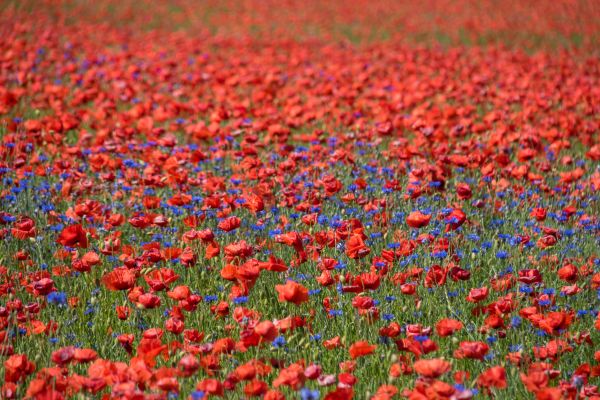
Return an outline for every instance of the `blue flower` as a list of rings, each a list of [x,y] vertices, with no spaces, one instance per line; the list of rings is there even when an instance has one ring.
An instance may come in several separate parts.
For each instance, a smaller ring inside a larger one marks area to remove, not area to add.
[[[511,319],[511,325],[516,328],[517,328],[521,325],[522,321],[522,319],[521,318],[517,316],[513,316]]]
[[[446,258],[448,254],[447,252],[442,250],[443,251],[439,251],[432,253],[433,258],[437,258],[442,259]]]
[[[191,393],[191,398],[194,400],[201,400],[205,398],[205,392],[201,391],[195,391]]]
[[[248,300],[248,296],[241,296],[234,298],[233,301],[236,304],[243,304],[247,302]]]
[[[394,319],[396,317],[392,314],[383,314],[382,319],[386,321],[390,321]]]
[[[204,296],[204,301],[207,302],[213,302],[218,300],[218,296],[214,295],[208,295]]]
[[[278,348],[280,348],[286,345],[286,342],[285,337],[280,335],[281,336],[277,336],[272,343],[273,347]]]
[[[66,293],[62,292],[52,292],[47,295],[47,301],[52,304],[59,305],[65,305],[67,302],[67,298]]]
[[[522,286],[519,288],[519,292],[527,294],[529,294],[533,292],[533,289],[531,287],[527,286]]]
[[[504,259],[508,258],[509,255],[508,252],[504,251],[505,250],[501,250],[496,253],[496,257],[500,259]]]
[[[300,393],[301,397],[302,400],[318,400],[320,396],[320,394],[318,390],[311,390],[307,388],[302,388]]]

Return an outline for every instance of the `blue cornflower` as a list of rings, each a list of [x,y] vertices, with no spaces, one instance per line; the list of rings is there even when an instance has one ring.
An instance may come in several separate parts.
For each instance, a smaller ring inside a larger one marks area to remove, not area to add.
[[[511,319],[511,325],[516,328],[517,328],[521,325],[522,321],[522,319],[521,318],[517,316],[513,316]]]
[[[286,345],[286,342],[285,337],[280,335],[281,336],[277,336],[272,343],[273,347],[278,348],[280,348]]]
[[[191,393],[191,396],[192,400],[201,400],[205,398],[205,392],[201,391],[195,391]]]
[[[47,301],[52,304],[61,305],[65,305],[67,302],[67,298],[66,293],[62,292],[52,292],[47,295]]]
[[[508,252],[504,251],[505,250],[501,250],[496,253],[496,257],[500,259],[504,259],[508,258],[509,255]]]
[[[301,398],[303,400],[318,400],[320,396],[320,394],[318,390],[311,390],[307,388],[302,388],[300,392]]]
[[[234,304],[243,304],[247,302],[248,300],[248,296],[240,296],[233,299]]]
[[[519,291],[519,292],[527,294],[529,294],[533,292],[533,289],[531,287],[527,286],[520,286]]]

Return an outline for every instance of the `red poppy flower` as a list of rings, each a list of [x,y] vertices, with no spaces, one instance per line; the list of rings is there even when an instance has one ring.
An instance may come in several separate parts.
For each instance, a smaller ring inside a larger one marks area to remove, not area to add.
[[[88,248],[88,241],[86,233],[81,225],[77,224],[66,227],[63,229],[58,238],[57,243],[67,247],[73,247]]]
[[[478,385],[483,387],[490,388],[495,388],[502,389],[507,387],[506,373],[505,369],[501,366],[495,366],[490,368],[485,371],[478,377],[477,382]]]
[[[273,382],[273,387],[288,386],[295,390],[300,389],[303,385],[307,377],[304,374],[304,367],[297,363],[293,363],[289,367],[282,369],[277,377]]]
[[[357,259],[362,258],[368,255],[371,251],[366,245],[361,235],[357,234],[353,234],[346,242],[345,247],[345,252],[347,256],[353,259]]]
[[[489,291],[487,287],[483,287],[481,288],[474,288],[470,290],[469,294],[466,299],[468,301],[473,303],[477,303],[482,301],[486,299],[488,295]]]
[[[424,214],[419,211],[413,211],[406,217],[406,221],[407,225],[413,228],[420,228],[428,225],[431,219],[431,215]]]
[[[420,375],[427,378],[437,378],[442,375],[450,371],[451,367],[450,363],[444,360],[440,359],[430,359],[428,360],[423,359],[416,361],[413,365],[414,370]]]
[[[578,275],[578,269],[575,265],[568,263],[564,265],[557,271],[558,276],[560,279],[570,283],[575,283],[573,282],[577,281]]]
[[[462,210],[454,208],[445,218],[445,222],[447,223],[447,230],[455,230],[462,226],[466,219],[466,214]]]
[[[23,240],[29,238],[35,237],[37,233],[35,222],[31,218],[24,216],[20,216],[14,224],[11,230],[12,235],[16,238]]]
[[[284,301],[293,303],[297,305],[308,301],[308,289],[302,285],[296,282],[288,280],[284,285],[276,285],[276,289],[279,295],[277,299],[281,302],[285,302]]]
[[[342,347],[341,338],[338,336],[335,337],[324,341],[323,344],[325,348],[329,349],[333,349],[338,347]]]
[[[518,280],[523,283],[529,285],[530,285],[542,282],[542,276],[539,270],[535,269],[526,269],[518,272],[519,277]]]
[[[276,328],[274,324],[270,321],[263,321],[256,325],[254,329],[255,333],[259,335],[262,339],[266,341],[271,342],[276,338],[278,333]]]
[[[373,353],[377,347],[376,345],[372,345],[365,341],[357,341],[350,346],[349,350],[350,356],[354,359],[368,355]]]
[[[468,342],[470,341],[464,341],[460,343],[460,344],[458,349],[454,352],[454,357],[460,359],[466,358],[482,360],[489,350],[489,346],[485,343],[478,341]]]
[[[35,364],[28,359],[26,355],[22,354],[16,354],[9,357],[4,361],[5,375],[5,382],[17,382],[31,374],[35,371]]]
[[[234,230],[240,227],[241,221],[241,219],[235,216],[231,216],[231,217],[226,218],[219,222],[218,227],[220,229],[227,232]]]
[[[440,337],[444,337],[449,336],[462,329],[464,325],[459,321],[452,319],[441,319],[436,325],[436,331]]]
[[[110,290],[126,290],[130,289],[135,286],[135,283],[137,278],[134,272],[133,272],[126,267],[119,267],[110,272],[106,274],[102,277],[102,281],[106,287]]]

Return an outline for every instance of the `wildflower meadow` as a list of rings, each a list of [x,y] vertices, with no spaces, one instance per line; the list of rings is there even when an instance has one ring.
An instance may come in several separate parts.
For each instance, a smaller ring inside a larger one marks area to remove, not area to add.
[[[0,7],[0,399],[266,399],[337,400],[600,399],[600,2],[583,0],[495,1],[290,0],[64,1],[5,0]]]

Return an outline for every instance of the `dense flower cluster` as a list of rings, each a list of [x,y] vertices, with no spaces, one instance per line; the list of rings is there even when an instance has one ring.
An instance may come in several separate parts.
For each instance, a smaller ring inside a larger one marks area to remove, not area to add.
[[[2,18],[10,27],[0,42],[0,345],[1,398],[63,399],[80,395],[102,398],[166,398],[363,399],[465,399],[478,398],[599,399],[600,351],[595,350],[600,336],[600,62],[577,51],[551,52],[552,40],[534,55],[501,47],[422,47],[387,41],[356,45],[333,40],[335,29],[321,8],[308,4],[304,15],[295,1],[253,15],[251,1],[219,14],[220,34],[187,34],[167,29],[168,21],[178,22],[161,3],[150,13],[165,13],[161,26],[144,32],[146,11],[124,1],[109,24],[96,23],[93,16],[53,4],[29,11],[7,7]],[[596,34],[594,15],[576,14],[580,30],[558,17],[567,1],[552,1],[537,9],[519,8],[527,18],[537,17],[539,34],[589,34],[581,45],[590,47]],[[463,10],[438,26],[450,35],[458,27],[471,26],[471,35],[511,30],[513,11],[498,3],[501,17],[474,25]],[[292,40],[281,34],[287,20],[292,34],[307,20],[324,29],[323,39]],[[404,18],[418,6],[384,1],[374,9]],[[356,34],[365,39],[378,13],[372,9],[358,18]],[[336,23],[344,27],[352,14],[343,1],[326,6],[339,11]],[[202,32],[202,12],[186,8],[191,32]],[[254,38],[244,35],[256,22],[273,29]],[[425,22],[395,33],[433,31]],[[435,13],[454,8],[439,1]],[[270,15],[288,16],[270,24]],[[220,7],[208,1],[200,10]]]

